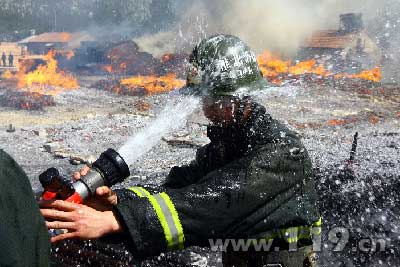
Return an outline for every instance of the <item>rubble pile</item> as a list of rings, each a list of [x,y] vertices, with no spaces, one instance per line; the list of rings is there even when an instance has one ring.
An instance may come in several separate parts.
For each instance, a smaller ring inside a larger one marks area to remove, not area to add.
[[[295,86],[328,86],[332,88],[339,88],[342,90],[356,90],[361,87],[362,88],[375,88],[381,86],[381,83],[378,81],[374,81],[358,78],[331,76],[322,76],[317,74],[309,73],[297,74],[293,74],[283,73],[273,77],[269,76],[264,76],[268,81],[276,86],[286,86],[290,85]]]
[[[124,95],[137,96],[148,94],[167,92],[181,87],[185,84],[184,79],[188,55],[182,54],[166,54],[160,59],[154,57],[149,53],[140,51],[138,45],[132,41],[125,41],[112,46],[106,54],[110,63],[102,68],[110,75],[90,86],[97,89]]]
[[[42,110],[46,107],[51,106],[55,106],[56,104],[53,96],[49,95],[44,95],[40,93],[36,92],[23,91],[17,90],[7,90],[4,94],[0,95],[0,106],[13,108],[25,110]]]
[[[146,95],[146,91],[144,87],[129,88],[131,87],[124,85],[122,85],[120,81],[115,79],[112,80],[110,79],[106,80],[101,80],[91,85],[91,88],[105,91],[118,94],[132,96],[142,96]]]
[[[149,53],[140,51],[138,46],[135,42],[131,41],[125,41],[112,46],[106,53],[111,65],[105,66],[105,70],[112,74],[127,75],[153,75],[157,73],[160,65],[160,61],[155,58]]]
[[[162,56],[161,61],[162,62],[161,67],[160,73],[166,74],[170,73],[174,73],[178,78],[182,79],[186,79],[186,73],[189,55],[185,54],[166,54]]]
[[[350,73],[344,72],[340,69],[327,69],[327,62],[317,60],[313,58],[306,60],[293,62],[290,60],[286,60],[272,53],[268,50],[263,51],[257,58],[262,74],[272,83],[278,85],[287,84],[291,84],[299,82],[309,82],[321,84],[331,83],[338,79],[340,82],[350,80],[354,80],[358,82],[361,80],[369,81],[373,83],[379,83],[382,79],[382,72],[380,67],[375,67],[371,69],[358,69],[359,72],[353,74],[354,70]]]
[[[119,80],[101,80],[93,84],[92,87],[97,89],[115,93],[123,95],[138,96],[142,96],[147,94],[151,95],[152,94],[163,93],[178,89],[185,85],[185,81],[178,79],[175,74],[168,74],[164,76],[135,76],[126,78]]]

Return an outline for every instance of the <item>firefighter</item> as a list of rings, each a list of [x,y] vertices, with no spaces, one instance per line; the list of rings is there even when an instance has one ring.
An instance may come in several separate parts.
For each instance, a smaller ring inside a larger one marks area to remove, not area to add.
[[[71,232],[52,238],[53,242],[69,238],[97,238],[109,233],[123,232],[130,238],[132,254],[139,259],[157,255],[163,252],[183,249],[189,246],[207,246],[218,244],[228,244],[223,249],[223,266],[277,266],[292,267],[315,266],[315,260],[312,248],[312,234],[319,235],[321,222],[317,208],[311,161],[306,150],[298,136],[268,114],[263,106],[253,101],[250,96],[253,91],[266,88],[253,51],[238,38],[230,35],[216,35],[204,40],[197,45],[191,54],[186,90],[202,95],[204,113],[211,123],[207,130],[210,143],[198,150],[195,160],[188,165],[172,168],[163,186],[156,188],[144,185],[120,190],[114,192],[105,186],[98,190],[103,200],[90,203],[91,207],[58,201],[42,204],[42,212],[50,228],[67,229]],[[248,248],[235,246],[239,242],[249,244]],[[256,245],[262,242],[270,245],[261,248]],[[87,167],[76,178],[87,173]]]

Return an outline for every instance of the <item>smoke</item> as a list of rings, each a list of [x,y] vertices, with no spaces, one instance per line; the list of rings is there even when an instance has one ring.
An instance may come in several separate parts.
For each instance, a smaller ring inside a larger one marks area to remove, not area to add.
[[[236,35],[240,37],[248,43],[256,52],[260,52],[265,49],[277,50],[288,53],[293,52],[297,49],[298,45],[315,30],[331,28],[332,29],[337,29],[339,25],[339,17],[340,13],[361,12],[364,14],[364,18],[371,18],[383,4],[372,0],[355,1],[341,0],[286,0],[282,1],[268,0],[224,0],[220,1],[206,0],[200,1],[192,1],[193,5],[184,14],[179,24],[182,25],[188,25],[193,18],[200,18],[208,23],[201,26],[208,34],[221,33],[228,33]],[[196,31],[191,31],[192,27],[186,31],[186,36],[197,35]]]
[[[400,2],[397,0],[391,0],[386,2],[386,4],[376,15],[377,18],[380,18],[379,23],[374,23],[370,25],[371,30],[374,32],[379,42],[379,44],[383,51],[383,71],[384,77],[383,81],[386,82],[400,83],[400,73],[398,67],[400,64]]]
[[[222,33],[237,35],[247,43],[257,54],[267,49],[290,57],[294,56],[300,44],[316,30],[331,29],[335,30],[339,28],[339,14],[356,12],[362,13],[367,32],[374,39],[383,50],[387,67],[386,73],[399,73],[396,67],[400,62],[400,0],[394,0],[288,0],[196,0],[168,0],[171,15],[166,17],[153,15],[149,20],[155,24],[164,26],[159,28],[159,32],[154,34],[154,28],[147,30],[145,26],[135,30],[135,40],[141,49],[157,56],[167,53],[189,53],[200,40],[213,34]],[[105,30],[103,25],[93,32],[102,32],[105,37],[100,39],[111,39],[115,41],[115,37],[110,38],[113,32],[132,37],[132,23],[122,23],[113,29]],[[171,17],[175,18],[172,22]]]
[[[139,46],[142,50],[149,52],[156,57],[160,57],[165,54],[177,51],[176,45],[176,41],[169,41],[175,39],[176,33],[172,31],[164,31],[154,34],[144,35],[140,37],[133,39]]]
[[[382,24],[382,17],[377,15],[390,5],[394,0],[385,0],[381,1],[369,0],[283,0],[279,1],[273,0],[218,0],[176,0],[175,4],[177,20],[175,26],[169,29],[168,39],[163,39],[161,35],[141,38],[140,43],[144,42],[150,50],[156,47],[148,44],[154,43],[163,44],[167,47],[175,47],[176,52],[188,51],[204,37],[218,33],[227,33],[237,35],[250,45],[255,52],[260,52],[267,48],[287,54],[293,54],[297,49],[300,43],[314,31],[322,29],[339,29],[339,15],[343,13],[359,12],[363,13],[364,23],[372,26]]]

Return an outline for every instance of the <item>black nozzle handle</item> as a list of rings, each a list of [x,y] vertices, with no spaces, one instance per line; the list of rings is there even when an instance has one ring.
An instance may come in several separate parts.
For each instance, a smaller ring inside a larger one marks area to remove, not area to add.
[[[73,186],[71,180],[67,179],[60,175],[59,171],[55,168],[50,168],[46,170],[46,171],[39,175],[39,180],[41,184],[45,191],[56,193],[58,199],[66,199],[73,195],[75,192],[75,190]]]
[[[106,186],[111,186],[121,182],[125,179],[130,176],[130,171],[128,166],[124,160],[120,155],[120,154],[113,149],[110,148],[103,152],[100,156],[91,166],[99,170],[103,175],[104,181]]]
[[[88,174],[82,177],[78,182],[74,183],[75,190],[80,194],[83,199],[96,194],[96,189],[100,187],[105,185],[110,187],[116,184],[121,182],[125,179],[130,175],[129,167],[128,166],[120,155],[116,151],[112,149],[108,149],[100,155],[100,156],[92,165],[92,167]]]
[[[59,177],[60,177],[60,175],[59,171],[55,168],[50,168],[48,169],[39,175],[39,180],[43,188],[45,189],[51,185],[54,180],[55,179]]]

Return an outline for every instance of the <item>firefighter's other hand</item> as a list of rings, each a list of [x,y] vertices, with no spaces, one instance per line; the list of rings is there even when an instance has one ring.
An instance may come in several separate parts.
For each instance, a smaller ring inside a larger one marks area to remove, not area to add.
[[[47,227],[50,229],[67,229],[68,232],[51,238],[51,242],[55,242],[67,239],[96,239],[108,234],[117,233],[122,231],[121,225],[120,225],[112,211],[99,211],[85,205],[77,204],[59,200],[53,201],[44,201],[38,202],[41,208],[41,212],[45,219]]]
[[[118,198],[114,191],[112,191],[109,187],[105,186],[103,186],[96,189],[96,196],[90,198],[86,200],[84,204],[101,211],[111,210],[113,206],[117,204],[118,200]],[[87,175],[87,174],[90,170],[89,166],[84,166],[80,171],[73,174],[73,179],[78,180],[83,176]]]
[[[77,171],[79,172],[74,172],[73,176],[74,180],[78,180],[83,176],[88,175],[86,174],[90,171],[90,167],[88,166],[83,167],[81,170]]]
[[[84,204],[85,204],[97,210],[103,211],[112,210],[113,206],[117,205],[118,199],[116,193],[106,186],[103,186],[96,189],[96,195],[86,200]]]

